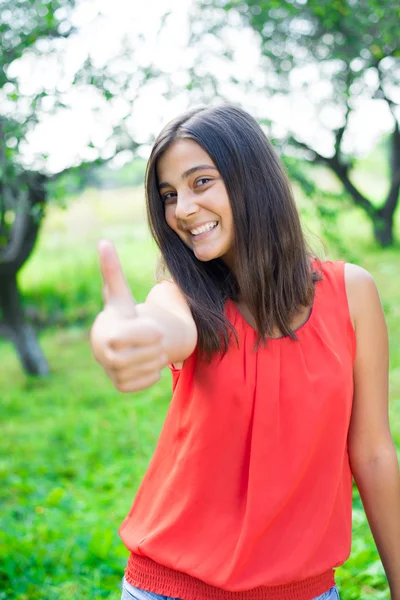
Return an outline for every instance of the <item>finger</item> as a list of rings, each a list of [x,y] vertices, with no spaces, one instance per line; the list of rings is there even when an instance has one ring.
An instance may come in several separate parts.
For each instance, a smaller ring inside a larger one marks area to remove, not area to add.
[[[162,365],[160,360],[152,362],[125,369],[116,373],[113,373],[113,379],[116,384],[128,383],[127,382],[140,379],[144,377],[149,377],[153,375],[159,375],[162,369],[166,365]]]
[[[160,345],[141,348],[128,348],[122,351],[115,351],[111,348],[107,350],[106,354],[107,366],[115,372],[136,369],[147,364],[159,367],[163,365],[167,364],[167,356],[163,349]]]
[[[104,283],[103,296],[107,305],[111,305],[119,310],[126,317],[136,317],[135,301],[128,285],[121,266],[117,252],[112,242],[105,240],[101,240],[98,245],[98,249],[101,271]]]
[[[161,345],[163,338],[163,332],[162,328],[149,318],[141,317],[141,318],[119,323],[113,326],[109,333],[108,342],[109,347],[114,350],[122,350],[128,348],[142,348],[152,346]]]
[[[118,390],[125,393],[136,392],[147,389],[148,388],[156,383],[160,380],[161,374],[156,372],[155,374],[144,376],[138,379],[133,379],[127,382],[118,384],[116,382],[115,386]]]

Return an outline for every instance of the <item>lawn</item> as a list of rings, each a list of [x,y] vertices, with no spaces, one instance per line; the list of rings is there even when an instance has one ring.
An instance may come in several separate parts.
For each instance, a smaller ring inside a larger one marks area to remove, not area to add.
[[[101,305],[101,284],[96,255],[96,241],[103,236],[115,241],[135,297],[141,302],[152,284],[156,253],[143,220],[142,189],[127,189],[100,192],[91,190],[71,203],[69,210],[54,209],[49,212],[36,252],[21,274],[21,282],[28,314],[41,329],[40,341],[51,366],[51,376],[41,380],[25,377],[9,343],[0,343],[1,370],[0,375],[2,433],[0,451],[1,508],[0,523],[0,600],[82,600],[99,598],[118,599],[120,582],[128,554],[119,539],[117,529],[127,512],[154,449],[170,398],[170,374],[166,370],[160,383],[150,390],[134,395],[124,395],[115,391],[91,356],[88,340],[89,325]],[[400,249],[380,250],[368,238],[369,224],[351,208],[336,216],[335,226],[342,236],[341,257],[358,261],[373,273],[380,289],[389,327],[391,342],[391,421],[396,444],[400,449],[400,289],[398,285]],[[343,600],[376,598],[388,599],[383,572],[356,491],[354,497],[354,539],[351,559],[337,572]],[[299,198],[308,228],[323,234],[309,201]],[[327,255],[338,257],[338,247],[330,246]],[[311,240],[321,254],[323,245],[312,235]]]

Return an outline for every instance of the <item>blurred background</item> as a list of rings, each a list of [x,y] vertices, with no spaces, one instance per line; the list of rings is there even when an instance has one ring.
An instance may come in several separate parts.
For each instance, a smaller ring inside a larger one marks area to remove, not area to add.
[[[153,452],[170,400],[170,375],[166,370],[160,385],[134,396],[117,393],[91,357],[88,341],[89,328],[102,305],[96,243],[102,236],[114,241],[137,300],[142,302],[154,281],[155,249],[144,220],[143,174],[153,138],[164,124],[186,108],[228,100],[242,106],[258,119],[280,155],[291,179],[308,241],[320,258],[343,259],[365,266],[377,280],[389,327],[391,351],[390,392],[391,425],[396,443],[400,449],[400,209],[400,84],[399,4],[394,0],[151,0],[0,0],[0,483],[0,600],[61,600],[105,598],[117,599],[127,554],[117,534]],[[351,559],[336,573],[342,599],[389,599],[385,577],[357,493],[354,489],[354,535]]]

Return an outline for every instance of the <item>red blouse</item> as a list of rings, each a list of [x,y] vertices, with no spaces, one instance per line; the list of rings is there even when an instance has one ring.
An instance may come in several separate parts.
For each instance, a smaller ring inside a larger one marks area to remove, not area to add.
[[[254,600],[309,600],[334,586],[333,569],[348,559],[351,544],[352,480],[347,451],[347,437],[352,405],[355,337],[349,314],[344,278],[344,262],[320,262],[323,279],[317,283],[314,304],[308,321],[297,330],[298,342],[288,338],[270,339],[265,347],[254,350],[257,334],[230,300],[225,311],[238,333],[239,348],[233,339],[225,356],[215,356],[210,364],[199,360],[196,352],[184,362],[183,369],[173,371],[173,397],[154,455],[129,513],[120,529],[120,535],[131,554],[126,571],[127,581],[136,587],[185,600],[233,599]]]

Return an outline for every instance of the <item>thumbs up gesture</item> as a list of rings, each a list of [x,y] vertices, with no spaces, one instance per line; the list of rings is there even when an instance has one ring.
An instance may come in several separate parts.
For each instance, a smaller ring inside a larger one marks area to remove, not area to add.
[[[161,369],[167,364],[167,358],[163,344],[163,330],[160,324],[152,317],[140,315],[137,307],[122,270],[116,250],[112,243],[107,241],[101,241],[98,248],[103,281],[104,309],[97,317],[91,329],[91,345],[94,356],[103,368],[114,384],[117,389],[123,392],[132,392],[145,389],[157,382],[160,378]]]

